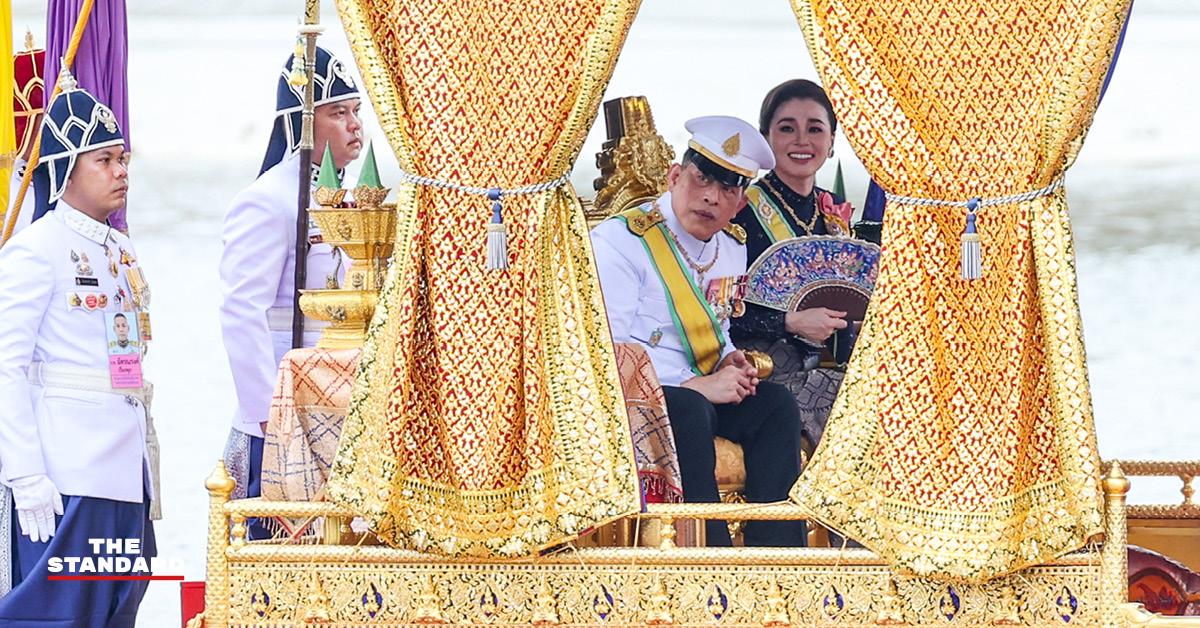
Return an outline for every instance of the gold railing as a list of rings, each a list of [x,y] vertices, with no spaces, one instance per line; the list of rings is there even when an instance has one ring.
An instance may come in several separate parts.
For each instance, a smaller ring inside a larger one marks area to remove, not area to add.
[[[536,558],[503,561],[447,557],[369,545],[261,543],[247,541],[245,520],[259,516],[348,520],[354,513],[332,504],[228,500],[234,484],[221,464],[206,483],[211,496],[205,626],[338,626],[453,625],[620,625],[843,626],[898,625],[927,626],[1100,626],[1104,628],[1200,628],[1200,619],[1159,618],[1126,603],[1125,498],[1129,485],[1119,464],[1111,467],[1104,480],[1107,541],[1099,553],[1083,551],[978,586],[898,577],[871,551],[806,548],[709,548],[675,547],[668,532],[682,519],[802,519],[799,509],[787,504],[652,504],[635,519],[660,525],[663,541],[657,547],[581,547],[568,543]]]

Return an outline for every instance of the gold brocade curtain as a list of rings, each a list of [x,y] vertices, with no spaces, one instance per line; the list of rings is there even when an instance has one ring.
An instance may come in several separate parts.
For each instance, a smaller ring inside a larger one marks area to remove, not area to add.
[[[405,184],[399,189],[396,251],[369,334],[329,488],[330,498],[361,513],[381,538],[396,546],[455,555],[524,556],[639,508],[639,486],[626,411],[584,217],[570,186],[543,194],[505,196],[503,213],[509,234],[509,270],[485,271],[485,224],[491,219],[491,203],[479,195]],[[337,0],[338,7],[369,94],[400,164],[408,172],[456,184],[510,189],[554,180],[571,167],[591,124],[640,0]]]
[[[791,496],[824,521],[886,557],[897,571],[923,576],[978,582],[1079,548],[1102,529],[1099,472],[1075,280],[1073,242],[1063,189],[1027,201],[982,208],[977,216],[983,251],[983,279],[960,279],[959,256],[966,209],[887,203],[879,278],[865,323],[821,446]],[[930,0],[922,2],[879,2],[871,0],[793,0],[793,7],[851,145],[883,188],[896,195],[951,201],[995,198],[1038,190],[1057,181],[1075,159],[1090,124],[1130,0]]]

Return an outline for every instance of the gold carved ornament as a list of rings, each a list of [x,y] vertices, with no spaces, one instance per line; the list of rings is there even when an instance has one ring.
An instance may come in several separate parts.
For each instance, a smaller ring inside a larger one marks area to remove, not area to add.
[[[395,546],[455,555],[524,556],[639,509],[639,488],[627,417],[584,218],[570,188],[507,198],[504,208],[510,266],[507,272],[484,271],[486,203],[457,191],[404,185],[398,191],[395,251],[366,340],[360,370],[328,488],[329,498],[361,514],[381,539]],[[583,0],[568,7],[531,0],[508,3],[502,12],[483,0],[447,3],[418,0],[337,0],[338,7],[370,97],[403,170],[442,181],[508,189],[554,179],[575,161],[639,2],[635,0]]]
[[[884,249],[874,296],[822,442],[791,496],[822,522],[858,540],[887,559],[900,573],[977,582],[1081,548],[1102,527],[1099,470],[1078,307],[1071,234],[1063,190],[1031,200],[980,209],[977,224],[982,242],[983,278],[967,282],[958,275],[964,209],[887,205]],[[881,3],[864,0],[793,0],[793,7],[839,119],[850,120],[845,134],[873,177],[891,194],[952,201],[1010,196],[1042,188],[1057,180],[1075,159],[1093,115],[1128,8],[1129,0],[1086,0],[1065,6],[1046,0],[988,0]]]

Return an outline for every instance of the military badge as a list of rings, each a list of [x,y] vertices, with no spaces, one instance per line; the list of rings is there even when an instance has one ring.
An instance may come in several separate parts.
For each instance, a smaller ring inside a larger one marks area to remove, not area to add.
[[[122,248],[120,248],[120,263],[123,265],[129,266],[136,262],[136,259],[130,254]]]
[[[740,317],[744,312],[745,307],[743,300],[746,292],[747,276],[741,275],[718,278],[710,281],[706,290],[706,299],[712,307],[714,315],[721,320],[732,317]]]
[[[655,329],[650,335],[648,343],[649,347],[656,347],[662,339],[663,333],[660,329]]]
[[[133,305],[138,308],[144,308],[149,306],[150,302],[150,290],[140,267],[131,267],[126,270],[126,277],[132,292]]]
[[[77,264],[80,260],[80,259],[79,255],[73,250],[72,249],[70,257],[72,262]]]
[[[83,263],[78,263],[76,269],[77,275],[82,276],[89,277],[94,274],[92,269],[89,264]]]
[[[77,293],[70,296],[69,301],[69,305],[73,307],[80,307],[82,304],[82,300]]]
[[[140,333],[142,341],[148,341],[152,340],[152,335],[150,323],[150,315],[146,312],[140,312],[137,317],[138,319]]]

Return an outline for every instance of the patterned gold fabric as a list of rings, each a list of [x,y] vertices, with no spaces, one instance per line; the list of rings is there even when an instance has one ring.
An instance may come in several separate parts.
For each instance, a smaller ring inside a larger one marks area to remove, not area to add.
[[[630,421],[630,427],[644,500],[648,503],[681,503],[683,499],[681,474],[672,430],[666,410],[665,397],[650,358],[643,345],[632,343],[615,343],[614,347]]]
[[[337,450],[361,353],[360,349],[339,349],[304,348],[291,350],[284,356],[279,369],[265,437],[261,470],[261,493],[264,499],[278,501],[315,501],[323,498],[327,478]]]
[[[638,479],[620,383],[582,210],[570,189],[504,199],[510,266],[507,271],[485,271],[485,224],[490,218],[490,204],[482,198],[444,189],[401,187],[394,259],[368,336],[341,445],[328,486],[329,497],[360,512],[383,539],[397,546],[455,555],[524,556],[639,508]],[[571,166],[586,135],[638,4],[637,0],[542,0],[429,2],[425,0],[338,0],[338,6],[368,91],[401,166],[412,173],[468,185],[511,188],[553,180]]]
[[[1072,238],[1063,190],[1032,201],[984,208],[978,216],[983,245],[983,279],[970,281],[959,279],[959,250],[965,209],[887,205],[880,275],[865,323],[824,439],[791,495],[821,520],[887,557],[900,572],[976,582],[1076,549],[1101,530],[1098,462],[1077,299]],[[1128,6],[1128,0],[933,0],[918,3],[863,0],[793,0],[793,7],[848,138],[872,175],[893,194],[954,201],[1004,196],[1038,189],[1057,180],[1075,159],[1090,124]]]
[[[361,349],[340,349],[302,348],[289,351],[281,360],[264,440],[261,467],[261,497],[274,501],[317,501],[323,499],[331,465],[336,454],[348,407]],[[298,528],[310,522],[308,518],[274,518],[271,523],[278,524],[287,536],[296,533]]]

